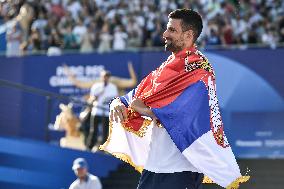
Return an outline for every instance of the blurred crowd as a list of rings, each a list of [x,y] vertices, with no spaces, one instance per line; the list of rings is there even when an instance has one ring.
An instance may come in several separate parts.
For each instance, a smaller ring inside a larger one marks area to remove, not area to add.
[[[47,51],[52,54],[60,54],[62,50],[80,50],[80,52],[91,52],[95,50],[99,52],[107,52],[113,50],[122,50],[143,47],[162,47],[164,43],[161,35],[166,27],[168,13],[177,8],[190,8],[196,10],[202,15],[204,22],[204,30],[198,42],[201,46],[208,48],[215,47],[229,47],[233,46],[244,47],[251,45],[268,46],[275,48],[277,44],[284,42],[284,0],[187,0],[115,0],[0,0],[0,25],[11,21],[15,21],[8,29],[6,33],[7,47],[7,51],[13,51],[18,50],[22,52],[28,52]]]

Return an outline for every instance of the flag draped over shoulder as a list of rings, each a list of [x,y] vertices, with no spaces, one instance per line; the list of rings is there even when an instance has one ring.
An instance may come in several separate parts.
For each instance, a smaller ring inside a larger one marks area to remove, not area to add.
[[[171,55],[162,65],[143,79],[136,89],[131,91],[126,95],[119,98],[127,108],[128,119],[123,123],[111,122],[109,138],[105,144],[100,148],[129,163],[141,172],[146,162],[148,156],[151,137],[151,127],[162,125],[167,131],[175,144],[182,154],[197,168],[198,172],[202,173],[206,176],[204,182],[214,182],[223,187],[230,188],[237,188],[240,183],[248,180],[249,176],[241,176],[239,168],[225,135],[216,94],[215,76],[212,68],[205,56],[193,47],[182,51],[175,55]],[[129,106],[133,99],[137,98],[141,99],[146,105],[150,107],[155,115],[159,119],[159,124],[155,124],[149,119],[132,110]],[[161,144],[161,148],[166,147]]]

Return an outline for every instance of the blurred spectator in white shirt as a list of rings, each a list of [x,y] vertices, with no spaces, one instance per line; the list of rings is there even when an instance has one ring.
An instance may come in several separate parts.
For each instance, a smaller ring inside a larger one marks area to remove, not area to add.
[[[247,25],[244,19],[241,18],[239,14],[238,16],[237,14],[236,19],[232,19],[232,25],[234,29],[234,35],[239,36],[237,35],[242,35],[246,32],[247,28]]]
[[[72,32],[75,36],[78,44],[81,44],[83,35],[85,35],[86,32],[87,34],[87,27],[84,25],[82,20],[81,19],[77,19],[76,26],[74,27]]]
[[[21,56],[21,52],[20,47],[22,40],[22,32],[18,24],[16,23],[7,31],[6,36],[7,45],[6,56],[9,57]]]
[[[261,39],[263,44],[270,46],[270,48],[275,49],[276,47],[277,40],[275,32],[273,29],[266,29],[265,33],[263,34]]]
[[[128,35],[122,30],[121,26],[117,26],[115,29],[114,33],[113,44],[113,49],[116,50],[125,50],[126,48],[126,43],[127,45],[126,41],[128,37]]]
[[[79,13],[82,8],[80,1],[76,0],[69,0],[68,4],[67,5],[67,10],[71,12],[73,19],[77,20],[76,19],[78,18],[79,14]]]
[[[108,52],[111,50],[111,46],[112,36],[110,35],[109,28],[108,24],[106,22],[103,27],[99,37],[100,41],[99,45],[98,50],[99,53]]]
[[[40,12],[38,17],[33,23],[31,27],[31,30],[35,29],[39,31],[41,40],[42,40],[42,43],[45,44],[47,40],[47,37],[45,33],[44,29],[47,25],[48,21],[47,23],[46,15],[42,12]]]
[[[93,31],[93,28],[90,26],[89,26],[87,31],[82,37],[81,45],[80,48],[80,52],[85,53],[89,53],[93,51],[93,43],[95,39],[95,35]]]
[[[127,27],[126,25],[126,30],[128,34],[127,46],[130,47],[141,47],[142,31],[140,27],[137,22],[136,23],[133,17],[129,17],[128,20]]]

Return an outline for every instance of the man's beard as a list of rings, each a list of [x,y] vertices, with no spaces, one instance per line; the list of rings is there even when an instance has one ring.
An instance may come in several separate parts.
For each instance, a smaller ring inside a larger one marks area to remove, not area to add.
[[[165,51],[169,51],[175,53],[180,51],[183,49],[181,47],[176,45],[172,42],[167,41],[169,42],[167,43],[165,43]]]

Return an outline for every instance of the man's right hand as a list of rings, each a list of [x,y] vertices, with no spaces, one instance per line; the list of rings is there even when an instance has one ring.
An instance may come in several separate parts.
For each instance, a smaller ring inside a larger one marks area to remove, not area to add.
[[[114,99],[110,105],[111,109],[110,114],[110,121],[120,122],[124,122],[127,118],[126,108],[124,104],[118,99]]]

